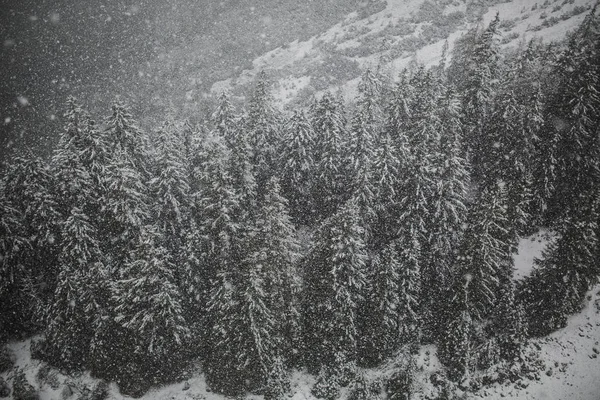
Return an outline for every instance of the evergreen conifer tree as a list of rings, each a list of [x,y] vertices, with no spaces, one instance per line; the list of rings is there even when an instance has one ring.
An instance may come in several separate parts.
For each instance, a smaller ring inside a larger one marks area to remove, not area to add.
[[[282,192],[289,202],[290,214],[298,224],[310,224],[313,220],[314,208],[312,181],[315,170],[315,162],[313,157],[315,136],[312,126],[303,112],[295,112],[286,125],[280,160],[282,178],[281,182]]]
[[[316,191],[313,195],[317,215],[320,219],[324,219],[334,214],[339,207],[344,203],[348,196],[346,192],[348,182],[346,172],[347,166],[345,162],[348,142],[348,137],[342,104],[327,92],[311,109],[311,120],[315,135],[315,152],[314,159],[316,167],[311,187]]]
[[[357,346],[357,310],[362,299],[366,281],[365,272],[366,252],[356,205],[350,202],[324,222],[318,233],[315,244],[306,259],[306,277],[304,295],[304,318],[305,340],[307,351],[307,363],[311,371],[316,371],[325,364],[336,370],[340,370],[343,362],[356,360]]]
[[[112,299],[115,306],[114,310],[115,316],[114,321],[124,329],[127,337],[124,343],[116,339],[117,351],[123,351],[143,380],[152,379],[154,383],[164,382],[175,377],[178,371],[183,367],[184,351],[189,338],[189,330],[182,305],[182,294],[177,284],[175,274],[176,268],[167,250],[160,245],[161,239],[154,227],[144,227],[138,238],[131,261],[126,264],[120,277],[113,286]],[[131,364],[118,366],[126,371]]]
[[[106,302],[110,294],[105,280],[106,273],[96,231],[81,208],[75,207],[63,225],[63,237],[61,253],[59,259],[59,274],[56,288],[45,316],[47,341],[53,362],[64,368],[81,370],[88,366],[89,351],[97,320],[106,317]]]
[[[535,336],[542,336],[564,326],[568,315],[579,310],[581,303],[586,292],[593,284],[597,282],[600,275],[597,265],[598,240],[597,235],[597,219],[591,218],[596,212],[593,208],[598,207],[598,199],[585,199],[580,203],[581,209],[576,217],[566,219],[560,226],[557,232],[558,236],[544,251],[541,259],[536,259],[534,272],[525,281],[519,291],[519,296],[525,307],[525,311],[528,318],[528,332]]]
[[[507,228],[505,190],[498,184],[490,189],[485,187],[473,207],[454,269],[459,276],[469,276],[469,304],[471,316],[474,320],[480,321],[489,317],[492,308],[496,303],[499,287],[500,277],[507,268],[507,263],[511,256],[508,238],[509,232]]]
[[[548,119],[556,137],[556,151],[557,171],[554,195],[551,200],[550,211],[555,217],[572,217],[577,211],[580,195],[592,193],[600,184],[600,145],[597,139],[600,125],[600,99],[597,89],[600,85],[600,60],[599,55],[600,23],[595,5],[577,30],[570,36],[567,48],[559,57],[555,73],[555,91],[551,93],[547,103]]]
[[[279,116],[273,105],[273,101],[269,92],[269,86],[266,74],[263,70],[259,75],[256,85],[254,93],[249,103],[248,113],[245,123],[252,155],[252,164],[255,170],[258,192],[261,196],[264,194],[265,186],[270,177],[279,175],[278,154],[281,147],[281,141],[282,129]]]

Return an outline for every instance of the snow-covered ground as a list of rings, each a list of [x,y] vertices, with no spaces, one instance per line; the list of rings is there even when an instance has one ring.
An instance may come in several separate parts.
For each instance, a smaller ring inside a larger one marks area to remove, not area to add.
[[[261,69],[277,71],[278,83],[274,88],[274,96],[279,104],[283,105],[293,100],[296,95],[310,83],[310,76],[298,76],[296,71],[308,68],[323,61],[324,53],[321,47],[325,43],[340,50],[360,45],[361,40],[376,35],[390,25],[404,25],[417,12],[424,0],[387,0],[387,5],[385,9],[366,18],[359,19],[355,12],[347,15],[345,19],[321,34],[302,41],[295,41],[261,55],[253,61],[253,69],[242,71],[238,78],[217,82],[212,86],[211,92],[216,93],[232,89],[236,85],[250,84]],[[566,33],[576,28],[585,17],[586,11],[571,16],[574,9],[581,9],[593,6],[595,0],[511,0],[490,6],[479,23],[485,27],[498,13],[504,24],[501,31],[504,47],[514,47],[536,37],[541,38],[546,42],[559,40],[565,37]],[[423,47],[410,54],[395,58],[383,66],[393,79],[413,61],[429,66],[438,63],[446,40],[440,40]],[[383,52],[378,50],[366,57],[350,57],[363,68],[379,66]],[[340,91],[345,98],[352,98],[356,92],[358,79],[352,79],[330,89]],[[447,38],[450,52],[458,38],[476,23],[462,23]],[[445,14],[455,11],[465,11],[467,4],[463,1],[455,1],[444,9]],[[393,40],[416,35],[423,24],[420,23],[415,33],[397,36]]]
[[[467,395],[467,398],[542,400],[558,399],[579,400],[600,400],[600,284],[588,293],[582,312],[569,318],[568,326],[544,338],[532,340],[529,345],[537,349],[545,369],[538,374],[539,380],[525,378],[518,383],[498,384]],[[92,389],[96,381],[86,373],[76,377],[68,377],[56,372],[60,385],[56,390],[38,381],[36,377],[43,364],[38,360],[31,360],[30,345],[32,338],[24,341],[9,343],[8,348],[16,358],[16,365],[24,370],[28,380],[39,392],[40,400],[77,399],[85,387]],[[141,398],[145,400],[183,400],[188,399],[225,400],[225,396],[208,391],[204,377],[198,369],[189,380],[152,389]],[[517,279],[527,275],[531,271],[533,259],[539,256],[551,236],[545,230],[521,240],[518,253],[515,257]],[[416,361],[418,374],[415,380],[415,399],[423,398],[431,390],[430,375],[441,368],[435,353],[435,346],[422,346]],[[297,371],[292,374],[292,392],[289,397],[294,400],[308,400],[316,398],[310,393],[316,377]],[[389,361],[378,368],[361,372],[370,380],[389,376],[396,365],[405,362],[399,359]],[[110,384],[110,399],[121,400],[129,398],[120,394],[116,385]],[[4,372],[1,377],[12,383],[12,372]],[[66,385],[71,387],[73,393],[65,398],[65,390]],[[340,398],[347,398],[349,391],[343,390]],[[259,399],[263,397],[251,395],[247,399]]]

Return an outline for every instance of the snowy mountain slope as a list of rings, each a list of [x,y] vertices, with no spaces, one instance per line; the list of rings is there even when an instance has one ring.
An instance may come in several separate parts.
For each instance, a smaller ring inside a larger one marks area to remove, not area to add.
[[[600,390],[600,285],[596,285],[588,294],[582,312],[570,317],[566,327],[544,338],[530,340],[529,348],[538,353],[543,369],[515,382],[484,387],[477,392],[468,394],[466,398],[541,400],[548,399],[599,400]],[[47,379],[40,381],[40,371],[46,364],[31,358],[30,343],[34,338],[8,344],[9,351],[16,357],[16,367],[23,369],[27,379],[38,391],[40,400],[81,399],[99,382],[87,373],[70,377],[53,370],[49,375],[55,375],[58,384],[51,388]],[[187,380],[153,389],[140,398],[144,400],[184,400],[188,399],[223,400],[227,397],[210,392],[199,367],[188,372]],[[435,354],[435,346],[422,346],[415,361],[417,372],[414,384],[415,399],[424,399],[436,392],[431,380],[432,374],[441,370],[441,366]],[[550,236],[544,231],[521,240],[516,258],[516,278],[526,276],[531,270],[534,257],[538,257]],[[316,377],[297,371],[292,375],[290,399],[305,400],[316,399],[310,392]],[[374,369],[360,371],[366,380],[371,382],[390,376],[398,366],[408,362],[402,355]],[[109,399],[122,400],[129,398],[120,394],[114,382],[109,389]],[[12,384],[13,372],[0,373],[0,377]],[[347,399],[351,389],[347,388],[341,392],[341,399]],[[248,399],[259,399],[263,396],[250,395]]]
[[[355,11],[322,34],[303,41],[296,41],[268,52],[253,61],[252,68],[242,71],[237,78],[216,82],[210,90],[214,93],[231,90],[234,94],[242,95],[244,86],[249,85],[260,70],[267,70],[275,82],[274,95],[281,104],[290,103],[327,89],[339,89],[347,98],[354,95],[361,69],[379,66],[393,78],[412,61],[431,66],[439,62],[446,39],[451,50],[456,39],[477,24],[485,25],[498,13],[501,19],[502,43],[505,47],[515,46],[536,37],[549,41],[559,40],[580,23],[594,0],[547,0],[543,3],[537,0],[516,0],[494,4],[484,8],[475,6],[473,2],[461,0],[457,1],[388,0],[384,9],[366,18],[360,19]]]

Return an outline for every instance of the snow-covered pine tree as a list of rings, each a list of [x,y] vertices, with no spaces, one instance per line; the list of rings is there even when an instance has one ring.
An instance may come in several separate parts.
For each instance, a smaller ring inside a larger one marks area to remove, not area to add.
[[[496,337],[500,359],[504,360],[510,363],[521,361],[523,357],[522,351],[526,342],[527,336],[526,324],[523,306],[515,300],[515,283],[512,279],[501,279],[497,304],[493,313],[493,333]]]
[[[227,94],[223,92],[219,97],[217,107],[212,116],[212,122],[218,135],[219,136],[224,139],[225,145],[230,149],[234,148],[237,142],[236,135],[239,132],[237,124],[238,124],[235,113],[234,108],[231,103]]]
[[[7,193],[5,189],[4,180],[0,178],[0,252],[2,256],[0,260],[0,307],[4,310],[14,310],[21,309],[19,302],[14,300],[24,297],[19,295],[21,278],[24,274],[23,265],[20,261],[23,253],[29,249],[31,245],[24,226],[21,213],[11,203],[7,197]],[[21,318],[24,314],[5,313],[0,313],[0,342],[7,340],[9,335],[14,335],[23,329]]]
[[[390,134],[394,138],[400,162],[400,176],[398,180],[401,186],[396,189],[396,198],[398,203],[397,214],[391,217],[395,224],[391,233],[392,237],[404,236],[415,238],[422,245],[426,239],[426,230],[428,225],[426,219],[429,214],[429,204],[432,194],[433,184],[431,172],[431,165],[433,150],[430,146],[433,132],[424,125],[425,121],[420,118],[423,111],[421,101],[415,100],[414,92],[417,86],[421,85],[422,74],[398,87],[389,110],[393,114],[389,115],[388,129]]]
[[[310,113],[311,122],[315,133],[314,160],[316,167],[311,187],[314,191],[313,198],[315,200],[316,216],[321,220],[325,219],[334,214],[338,208],[342,206],[349,196],[347,192],[348,184],[346,158],[348,142],[348,136],[342,103],[333,97],[332,93],[325,93],[322,98],[311,107]]]
[[[534,272],[527,278],[519,289],[518,297],[524,305],[528,321],[528,332],[534,336],[543,336],[565,325],[568,315],[578,311],[587,290],[598,281],[600,274],[597,261],[598,253],[598,227],[597,210],[600,203],[597,193],[595,197],[582,197],[578,214],[563,221],[557,229],[557,238],[543,251],[541,259],[536,259]]]
[[[281,118],[274,106],[272,97],[269,91],[269,84],[266,72],[262,71],[259,74],[253,95],[248,106],[248,114],[245,120],[244,126],[247,132],[252,156],[251,161],[255,170],[258,192],[261,198],[264,194],[265,186],[270,177],[279,176],[280,167],[279,169],[278,157],[281,146],[282,127]]]
[[[533,202],[533,178],[537,167],[534,163],[538,160],[539,135],[543,122],[543,109],[541,85],[534,74],[540,70],[534,58],[532,43],[527,51],[510,62],[504,75],[488,123],[489,141],[492,145],[482,149],[488,165],[485,181],[492,184],[499,179],[506,183],[507,188],[509,217],[516,233],[522,235],[531,229]]]
[[[106,168],[105,175],[105,187],[101,201],[102,209],[100,210],[101,218],[99,236],[108,239],[102,242],[103,252],[110,254],[113,266],[122,265],[130,260],[130,246],[146,223],[150,215],[150,201],[148,189],[143,179],[142,173],[124,156],[115,153],[114,158]]]
[[[508,238],[510,233],[507,228],[506,205],[506,194],[502,184],[498,183],[492,187],[484,187],[472,209],[470,215],[454,268],[458,277],[469,277],[469,303],[471,318],[477,321],[481,321],[489,317],[492,307],[496,304],[500,280],[507,268],[507,263],[512,260]]]
[[[175,278],[176,267],[173,263],[169,253],[161,244],[160,233],[152,226],[144,226],[137,238],[131,259],[123,268],[118,279],[114,284],[112,292],[112,301],[114,305],[114,320],[124,331],[126,339],[123,343],[115,338],[113,351],[123,353],[129,362],[124,365],[115,365],[121,374],[120,380],[144,380],[154,383],[160,383],[175,378],[177,374],[185,365],[185,352],[189,337],[189,330],[182,305],[182,294]],[[136,372],[131,376],[131,370]]]
[[[472,276],[466,275],[458,278],[454,284],[454,296],[449,305],[449,309],[448,324],[446,328],[446,334],[440,338],[440,342],[438,345],[438,356],[442,364],[446,366],[449,378],[455,382],[459,382],[467,378],[471,372],[471,366],[473,354],[473,347],[474,326],[471,311],[472,300],[469,298],[470,294],[469,287]]]
[[[351,131],[352,136],[351,143],[352,148],[348,158],[348,165],[350,169],[350,174],[351,186],[347,189],[351,194],[353,200],[359,209],[359,215],[361,219],[361,225],[364,229],[365,239],[365,243],[370,240],[372,233],[372,228],[376,222],[375,201],[375,188],[373,182],[373,176],[372,165],[374,153],[373,139],[364,124],[363,116],[359,114],[353,119]]]
[[[110,150],[113,155],[122,158],[141,174],[143,182],[147,182],[151,174],[151,167],[149,163],[150,158],[148,152],[149,148],[147,136],[138,126],[126,106],[120,102],[116,102],[112,107],[112,115],[106,119],[106,125],[105,134],[112,148]]]
[[[393,354],[399,347],[399,329],[398,324],[400,320],[399,311],[400,296],[399,291],[399,271],[402,267],[399,262],[395,243],[393,242],[388,245],[377,255],[370,262],[364,301],[358,312],[360,333],[359,348],[359,362],[365,366],[375,366]]]
[[[66,126],[59,138],[59,142],[51,159],[51,168],[56,178],[57,186],[56,190],[60,201],[61,211],[66,221],[74,207],[86,207],[85,213],[90,211],[87,203],[91,203],[97,198],[92,191],[94,183],[82,156],[87,149],[86,138],[83,131],[87,128],[84,112],[72,96],[67,101],[67,111],[65,115],[67,122]]]
[[[466,220],[467,188],[469,184],[468,164],[463,155],[462,138],[463,129],[460,120],[460,101],[452,89],[439,77],[429,76],[424,83],[431,88],[427,89],[431,100],[425,104],[418,123],[419,129],[424,134],[420,146],[420,154],[427,152],[430,187],[424,186],[423,195],[428,194],[427,207],[431,210],[430,215],[426,217],[425,238],[421,241],[422,251],[421,267],[422,291],[421,315],[425,325],[425,339],[434,341],[441,332],[441,326],[437,317],[443,310],[446,299],[446,293],[451,277],[451,265],[455,257],[456,249],[459,245]]]
[[[381,139],[379,147],[375,153],[372,167],[373,171],[372,175],[373,195],[373,207],[375,214],[375,222],[371,228],[371,236],[369,242],[370,247],[375,250],[381,249],[395,237],[394,229],[396,218],[398,214],[398,202],[397,193],[401,185],[401,176],[400,171],[401,165],[401,161],[398,157],[394,142],[389,133],[385,133]]]
[[[325,221],[317,234],[314,245],[305,260],[304,315],[304,338],[307,350],[306,361],[310,371],[317,371],[323,366],[328,366],[340,373],[341,362],[356,360],[358,335],[357,324],[357,309],[362,300],[366,281],[365,265],[367,257],[357,206],[350,201],[336,213]]]
[[[422,320],[420,313],[423,298],[422,291],[422,270],[420,258],[421,252],[418,241],[410,237],[398,238],[397,244],[400,267],[399,272],[399,299],[398,314],[400,318],[398,323],[400,343],[405,344],[409,343],[418,344],[421,338]]]
[[[233,244],[239,247],[238,257],[221,263],[213,288],[208,308],[212,322],[211,337],[212,347],[207,372],[211,386],[224,393],[235,394],[262,389],[267,385],[269,390],[274,390],[273,385],[285,378],[285,361],[299,344],[299,317],[293,267],[297,246],[294,236],[294,230],[286,210],[286,201],[279,193],[279,184],[272,178],[266,185],[264,198],[255,215],[257,220],[240,220],[241,229],[234,233]],[[274,382],[275,375],[278,380]]]
[[[315,162],[313,157],[315,136],[312,126],[303,112],[297,110],[289,120],[285,127],[280,160],[282,178],[281,179],[282,192],[289,202],[290,216],[299,224],[304,225],[313,223],[314,202],[312,198],[313,192],[311,185],[315,170]]]
[[[253,234],[255,243],[246,262],[250,265],[262,265],[268,298],[267,304],[271,312],[276,317],[275,333],[279,350],[286,360],[297,357],[300,350],[300,324],[299,289],[296,279],[298,272],[295,267],[299,246],[295,236],[295,229],[289,217],[287,210],[287,201],[280,193],[280,187],[277,178],[271,178],[266,186],[265,195],[260,208]]]
[[[465,127],[465,139],[469,161],[472,165],[474,180],[479,181],[485,177],[488,171],[487,162],[484,156],[485,150],[495,143],[489,139],[487,123],[498,84],[500,51],[498,36],[499,15],[498,14],[481,34],[474,32],[474,41],[471,45],[472,47],[467,46],[466,59],[453,58],[451,69],[462,69],[460,74],[464,80],[456,80],[455,82],[459,93],[463,94],[463,123]]]
[[[346,156],[348,160],[343,164],[347,165],[351,185],[348,190],[352,192],[352,196],[359,207],[359,215],[363,220],[361,225],[365,228],[365,241],[371,236],[371,230],[376,221],[375,204],[375,188],[373,182],[373,169],[372,165],[377,145],[379,143],[381,126],[379,122],[382,117],[382,111],[378,102],[382,84],[371,71],[367,70],[363,76],[359,85],[359,96],[356,107],[356,111],[351,121],[349,144],[349,152]]]
[[[45,314],[46,331],[45,332],[50,360],[58,366],[70,370],[81,370],[87,367],[91,340],[94,335],[97,320],[107,317],[106,312],[107,301],[110,295],[106,279],[107,272],[104,265],[96,230],[81,208],[73,207],[70,215],[62,225],[62,234],[61,253],[59,257],[59,274],[56,288]]]
[[[420,275],[418,259],[419,250],[412,247],[419,244],[409,240],[404,243],[400,242],[391,242],[372,260],[364,303],[360,310],[359,317],[361,331],[360,352],[360,360],[364,365],[373,366],[388,358],[403,345],[412,342],[418,342],[420,329],[419,306]]]
[[[60,223],[62,219],[58,197],[55,189],[57,185],[49,165],[37,157],[26,158],[16,157],[7,167],[2,180],[2,187],[7,205],[15,210],[21,224],[22,240],[18,240],[17,248],[13,247],[11,257],[6,259],[5,269],[8,273],[9,297],[4,299],[16,318],[11,318],[10,327],[17,333],[27,332],[42,323],[43,311],[54,290],[58,274],[58,260],[61,238]]]
[[[268,292],[267,271],[261,263],[252,264],[246,261],[258,261],[251,258],[239,263],[222,267],[217,275],[209,303],[208,309],[213,323],[211,333],[211,350],[206,372],[210,388],[229,395],[238,395],[248,391],[255,391],[265,386],[271,373],[277,356],[281,354],[279,346],[282,342],[277,337],[278,318],[269,307],[270,297]]]
[[[190,189],[186,167],[182,159],[184,145],[175,131],[176,128],[166,124],[156,134],[154,149],[154,166],[155,173],[148,183],[150,193],[152,200],[152,214],[161,237],[165,241],[162,245],[168,250],[175,265],[179,265],[182,261],[181,254],[185,245],[185,237],[189,228],[189,223],[191,215],[191,200]]]
[[[548,96],[547,119],[556,137],[556,170],[557,178],[554,195],[551,200],[550,211],[555,221],[565,217],[570,218],[577,214],[581,195],[592,193],[600,184],[600,143],[597,139],[600,131],[600,97],[597,92],[600,85],[600,17],[597,16],[597,3],[590,11],[580,26],[569,38],[567,49],[560,55],[554,72],[555,80],[554,91]]]

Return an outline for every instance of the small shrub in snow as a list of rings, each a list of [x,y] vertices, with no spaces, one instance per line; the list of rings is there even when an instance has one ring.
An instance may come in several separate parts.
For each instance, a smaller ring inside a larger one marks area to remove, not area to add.
[[[337,379],[337,377],[327,372],[325,368],[322,368],[318,376],[317,380],[311,391],[311,392],[315,397],[326,400],[334,400],[339,398],[340,390],[340,385]]]
[[[24,372],[22,369],[17,368],[14,373],[13,388],[13,400],[39,400],[39,396],[37,392],[33,386],[28,382]]]
[[[267,379],[267,384],[264,396],[265,400],[278,400],[285,399],[287,394],[290,390],[290,383],[289,376],[284,366],[283,360],[279,357],[277,358]]]
[[[60,385],[57,375],[56,371],[51,368],[49,364],[43,364],[39,369],[36,375],[36,379],[40,386],[45,384],[49,386],[53,389],[57,389]]]
[[[13,368],[14,362],[14,357],[6,346],[5,346],[0,349],[0,373],[2,373],[8,371]]]
[[[360,376],[359,378],[355,380],[348,398],[350,400],[374,400],[380,398],[380,390],[372,390],[374,389],[370,383],[366,380],[364,376]]]
[[[9,396],[11,391],[9,386],[7,382],[1,377],[0,378],[0,398],[4,398]]]
[[[31,358],[33,359],[46,361],[47,359],[47,344],[45,340],[46,339],[40,339],[38,340],[32,340],[30,343],[30,348]]]
[[[341,387],[345,387],[355,380],[356,376],[357,367],[356,362],[352,361],[347,361],[339,360],[339,367],[336,373],[336,377],[337,381]],[[338,358],[336,355],[336,359]]]
[[[104,400],[108,398],[109,394],[109,385],[105,381],[101,380],[91,389],[87,386],[83,386],[80,390],[80,393],[76,400]]]
[[[393,374],[388,380],[386,384],[386,388],[387,398],[390,400],[408,400],[411,398],[412,388],[412,378],[411,373],[409,369],[400,369]]]

